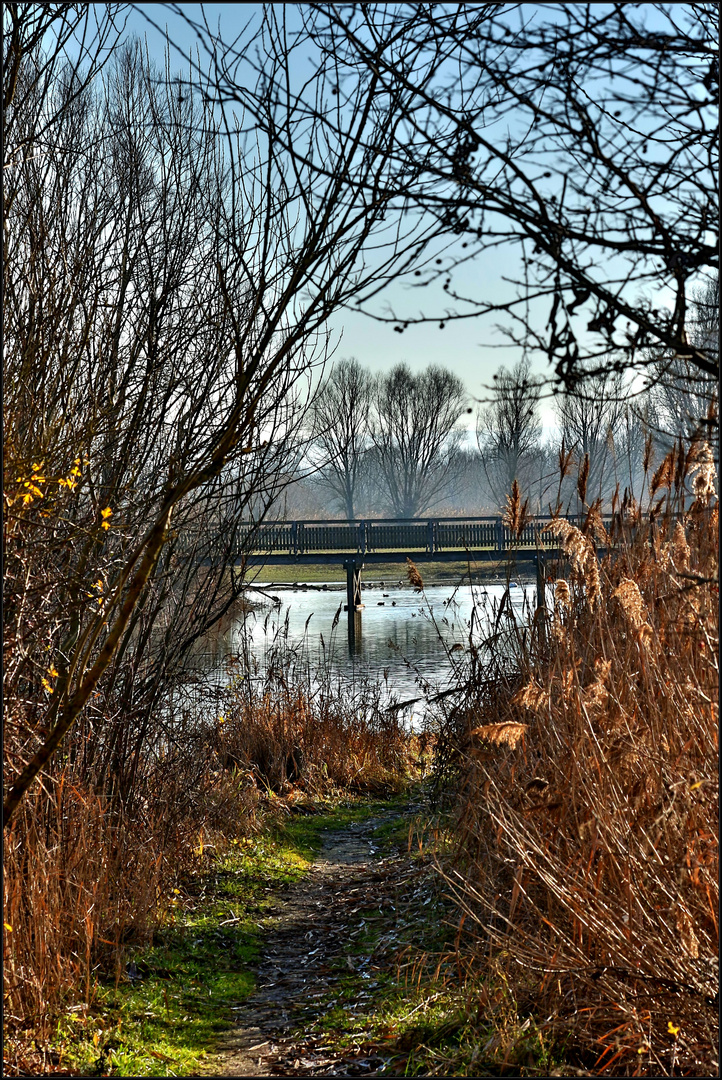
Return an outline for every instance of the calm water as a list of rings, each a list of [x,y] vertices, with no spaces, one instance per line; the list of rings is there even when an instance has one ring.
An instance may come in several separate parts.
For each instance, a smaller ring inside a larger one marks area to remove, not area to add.
[[[276,649],[293,650],[298,661],[313,672],[324,670],[351,682],[369,677],[380,682],[384,698],[402,701],[419,697],[425,687],[432,693],[450,686],[454,665],[469,642],[472,606],[477,604],[472,638],[477,644],[488,632],[505,591],[503,584],[454,588],[448,585],[427,586],[424,597],[407,586],[363,588],[364,610],[356,618],[356,634],[353,650],[349,645],[347,615],[342,609],[347,596],[337,583],[329,583],[326,591],[267,588],[281,603],[254,591],[254,610],[231,617],[212,638],[206,639],[192,660],[194,667],[203,672],[210,683],[218,686],[243,669],[262,670]],[[509,590],[516,623],[526,622],[535,604],[535,586],[523,582]],[[408,716],[420,716],[421,704],[407,710]]]

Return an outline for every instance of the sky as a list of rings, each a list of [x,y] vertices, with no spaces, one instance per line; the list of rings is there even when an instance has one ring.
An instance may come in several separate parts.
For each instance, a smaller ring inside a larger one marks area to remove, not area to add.
[[[447,322],[441,330],[438,322],[407,327],[402,335],[394,331],[393,324],[378,322],[355,310],[339,312],[330,327],[336,359],[354,356],[373,372],[383,372],[403,360],[415,373],[434,363],[447,367],[461,377],[469,392],[471,405],[486,397],[495,371],[503,364],[510,366],[520,358],[520,349],[506,346],[505,340],[487,320],[469,319]],[[197,42],[194,33],[182,19],[159,4],[139,3],[133,5],[126,23],[126,32],[146,39],[151,57],[161,64],[166,46],[165,34],[151,22],[166,28],[174,49],[171,64],[181,66],[181,53],[187,55]],[[491,258],[476,258],[468,270],[454,276],[455,284],[474,293],[481,289],[486,296],[493,294],[498,278],[505,273],[513,274],[518,262],[513,254],[497,250]],[[387,303],[396,310],[414,312],[422,308],[444,312],[444,296],[439,287],[437,296],[417,292],[410,281],[391,284],[377,304],[379,312]],[[223,41],[231,42],[247,22],[252,4],[204,4],[205,15],[212,29],[219,25]],[[542,403],[544,427],[554,427],[553,415],[549,403]],[[191,19],[200,19],[200,4],[184,4],[183,9]],[[532,362],[532,369],[545,374],[549,366],[543,358]],[[476,423],[472,415],[468,423]]]
[[[393,323],[380,323],[354,310],[342,310],[335,316],[329,326],[335,360],[353,356],[373,372],[383,372],[402,360],[417,372],[434,362],[446,366],[462,379],[470,395],[470,404],[488,397],[494,373],[503,364],[510,367],[521,358],[521,348],[509,344],[490,318],[473,318],[444,322],[443,330],[437,322],[407,326],[402,335],[395,331]],[[171,67],[183,67],[182,60],[197,44],[195,33],[180,16],[158,3],[131,4],[124,33],[146,39],[150,56],[162,65],[167,38],[172,42]],[[492,301],[510,295],[502,283],[504,277],[517,278],[519,265],[518,248],[509,246],[483,252],[454,274],[454,287],[463,295],[481,296]],[[436,291],[414,291],[412,278],[394,281],[376,301],[376,310],[381,311],[388,305],[396,311],[412,315],[421,310],[443,313],[446,299],[439,285]],[[206,19],[212,29],[218,28],[224,42],[231,43],[261,5],[227,3],[202,5]],[[550,435],[556,427],[551,401],[543,399],[541,404],[542,422]],[[545,357],[531,354],[532,372],[550,375],[549,365]],[[201,19],[201,4],[181,4],[183,12],[191,19]],[[293,5],[286,8],[290,21],[293,17]],[[475,421],[472,415],[467,422],[471,427]],[[540,317],[545,319],[546,313],[540,310]]]

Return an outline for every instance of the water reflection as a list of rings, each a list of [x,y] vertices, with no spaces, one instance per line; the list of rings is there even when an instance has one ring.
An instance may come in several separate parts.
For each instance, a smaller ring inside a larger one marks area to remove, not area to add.
[[[354,614],[354,633],[349,634],[347,613],[343,611],[346,593],[330,582],[325,590],[277,591],[278,603],[259,594],[253,610],[235,612],[213,636],[208,635],[192,659],[192,667],[204,672],[212,685],[222,683],[239,670],[262,670],[279,647],[294,652],[310,673],[327,672],[353,682],[366,677],[382,681],[385,695],[401,701],[419,696],[419,686],[447,687],[453,675],[454,662],[468,646],[470,638],[477,645],[488,635],[498,613],[505,587],[499,584],[453,588],[448,585],[428,586],[423,596],[409,587],[367,588],[363,591],[364,610]],[[507,607],[512,625],[527,622],[535,605],[535,586],[521,583],[510,589]]]

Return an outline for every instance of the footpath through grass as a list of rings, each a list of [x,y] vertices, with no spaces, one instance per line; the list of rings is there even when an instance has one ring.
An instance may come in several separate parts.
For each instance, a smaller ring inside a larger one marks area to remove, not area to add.
[[[504,984],[476,986],[464,968],[462,932],[456,911],[432,865],[445,846],[444,832],[431,825],[422,791],[417,787],[393,799],[345,798],[334,802],[308,801],[300,813],[284,813],[260,835],[235,842],[221,858],[206,852],[206,865],[181,885],[168,923],[155,933],[152,948],[128,948],[119,978],[102,983],[90,1007],[76,1006],[57,1027],[51,1072],[88,1076],[172,1076],[217,1075],[225,1071],[216,1051],[255,988],[254,970],[280,889],[304,878],[323,844],[324,832],[337,834],[355,823],[382,817],[379,827],[370,821],[364,836],[373,843],[376,861],[356,887],[334,897],[334,917],[344,925],[343,946],[333,960],[332,989],[309,1008],[309,994],[293,1003],[295,1033],[283,1038],[273,1059],[274,1074],[315,1075],[298,1062],[323,1056],[393,1075],[565,1075],[555,1063],[554,1051],[529,1019],[519,1018]]]
[[[202,1071],[219,1035],[234,1023],[234,1011],[254,989],[253,966],[257,958],[265,924],[279,888],[302,878],[320,848],[323,829],[342,829],[396,803],[347,799],[331,805],[317,804],[321,812],[294,817],[260,835],[233,843],[227,853],[217,859],[209,852],[207,868],[188,879],[177,893],[169,920],[154,936],[152,948],[128,949],[118,979],[102,982],[91,1006],[74,1006],[58,1025],[53,1047],[54,1070],[76,1075],[139,1076],[189,1076]]]
[[[316,1075],[324,1051],[338,1060],[333,1075],[346,1075],[337,1066],[342,1063],[349,1069],[348,1076],[366,1072],[408,1076],[577,1075],[564,1061],[563,1047],[550,1038],[535,1016],[521,1014],[504,978],[492,978],[483,983],[474,977],[463,923],[440,875],[435,870],[436,860],[444,860],[452,833],[408,802],[402,813],[372,830],[383,872],[371,873],[365,886],[339,898],[345,927],[345,946],[333,961],[337,981],[321,1007],[298,1008],[298,1037],[274,1063],[274,1071],[286,1075]],[[303,1071],[304,1062],[313,1067]]]

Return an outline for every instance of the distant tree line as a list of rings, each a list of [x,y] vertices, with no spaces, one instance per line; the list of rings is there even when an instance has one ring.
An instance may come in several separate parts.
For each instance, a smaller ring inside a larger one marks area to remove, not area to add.
[[[595,501],[606,507],[614,497],[639,498],[645,453],[665,452],[680,436],[687,444],[714,431],[706,420],[716,409],[716,380],[690,368],[687,360],[678,357],[657,361],[654,383],[640,387],[630,376],[610,368],[591,373],[577,385],[554,396],[555,433],[544,435],[540,412],[545,379],[532,373],[527,359],[495,372],[492,391],[476,410],[475,432],[464,431],[460,420],[470,412],[470,395],[457,375],[435,364],[415,376],[404,362],[375,377],[353,357],[338,361],[318,390],[310,411],[309,450],[295,482],[275,509],[280,516],[415,517],[431,513],[476,514],[503,511],[515,480],[531,511],[544,514],[557,506],[576,514]],[[695,296],[688,327],[690,344],[713,351],[718,334],[719,285],[716,278]],[[584,471],[583,497],[576,479],[580,469]]]
[[[414,517],[436,507],[455,485],[456,464],[463,435],[457,424],[465,410],[468,395],[460,378],[436,364],[415,376],[406,364],[398,364],[387,373],[374,378],[353,357],[336,364],[320,389],[313,404],[312,447],[309,455],[318,470],[315,481],[327,490],[332,505],[350,519],[374,505],[394,517]]]

